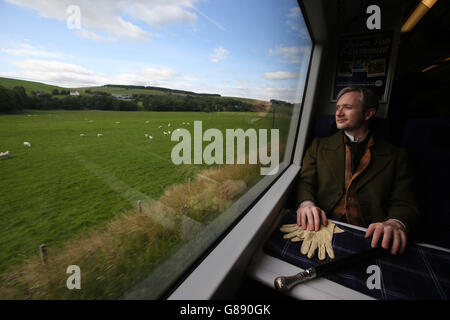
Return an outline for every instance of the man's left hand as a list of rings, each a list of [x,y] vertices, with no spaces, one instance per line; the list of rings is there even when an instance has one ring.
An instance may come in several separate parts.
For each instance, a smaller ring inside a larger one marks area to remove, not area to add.
[[[382,236],[381,246],[386,250],[391,247],[391,252],[393,255],[402,254],[405,250],[407,242],[407,235],[402,225],[397,221],[391,219],[384,222],[373,223],[369,225],[368,229],[365,235],[366,239],[373,235],[371,244],[372,248],[378,247],[378,243]]]

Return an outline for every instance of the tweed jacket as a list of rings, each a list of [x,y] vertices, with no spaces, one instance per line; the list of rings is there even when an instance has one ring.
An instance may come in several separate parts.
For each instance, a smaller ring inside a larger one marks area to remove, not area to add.
[[[361,210],[361,218],[365,227],[374,222],[381,222],[391,218],[398,219],[404,223],[408,231],[412,231],[419,221],[419,210],[412,189],[412,175],[405,151],[394,146],[372,133],[374,142],[370,149],[371,154],[370,163],[364,172],[354,180],[354,191]],[[321,138],[315,138],[305,154],[297,186],[297,205],[304,201],[309,200],[329,214],[341,199],[345,192],[345,155],[344,134],[342,130],[329,137]]]

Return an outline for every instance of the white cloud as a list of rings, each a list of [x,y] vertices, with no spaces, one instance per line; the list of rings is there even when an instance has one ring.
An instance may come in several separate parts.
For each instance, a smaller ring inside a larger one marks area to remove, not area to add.
[[[193,8],[193,1],[179,0],[172,0],[168,1],[158,0],[149,1],[142,0],[140,1],[119,1],[118,6],[126,13],[155,27],[163,27],[172,23],[181,23],[191,25],[197,20],[196,14],[188,10]]]
[[[36,49],[36,48],[29,44],[23,43],[14,48],[0,48],[0,52],[2,52],[13,55],[18,56],[34,57],[47,58],[53,58],[72,57],[69,55],[58,52],[54,52],[43,50]]]
[[[89,31],[85,29],[80,29],[79,31],[75,31],[75,33],[85,38],[92,40],[98,41],[113,42],[118,41],[118,39],[113,37],[111,37],[103,36],[94,32]]]
[[[294,79],[299,77],[299,75],[295,73],[283,71],[279,71],[275,72],[269,72],[264,74],[263,76],[265,79],[277,81],[283,80]]]
[[[81,31],[74,30],[79,34],[93,40],[109,41],[113,39],[119,38],[137,41],[146,40],[151,40],[153,36],[151,32],[143,30],[142,28],[130,21],[125,20],[124,16],[128,16],[133,19],[141,21],[152,27],[162,27],[174,23],[192,24],[196,21],[197,16],[194,12],[194,3],[199,0],[100,0],[93,1],[87,0],[37,0],[33,1],[25,0],[5,0],[11,3],[36,10],[43,17],[65,21],[70,15],[66,10],[71,5],[77,5],[80,9],[80,13]]]
[[[154,83],[164,83],[171,80],[172,80],[182,76],[177,72],[169,68],[165,67],[161,67],[157,69],[155,68],[144,68],[139,71],[139,76],[144,79],[151,79],[153,84]]]
[[[244,86],[220,86],[220,93],[225,96],[241,97],[257,99],[267,101],[274,99],[286,101],[291,102],[299,102],[297,90],[294,86],[284,87],[261,86],[255,85],[247,84]],[[212,88],[216,90],[215,92],[219,92],[217,88]]]
[[[45,72],[54,71],[67,72],[71,72],[84,75],[90,75],[94,74],[94,73],[84,68],[74,64],[65,63],[57,61],[38,60],[32,59],[26,59],[28,60],[12,62],[12,63],[22,69],[29,71]]]
[[[290,9],[288,14],[285,16],[290,17],[296,18],[300,16],[301,14],[300,8],[297,6],[298,7],[294,7]]]
[[[286,16],[287,18],[286,22],[291,29],[295,34],[301,38],[306,39],[310,39],[309,33],[306,27],[302,27],[301,23],[299,22],[303,20],[303,19],[301,15],[301,12],[299,7],[293,7]]]
[[[217,63],[224,59],[228,56],[229,52],[229,51],[225,49],[221,46],[217,47],[216,47],[213,52],[210,56],[210,61],[214,63]]]
[[[54,84],[67,87],[95,86],[109,84],[148,85],[163,86],[174,80],[184,78],[178,72],[166,67],[152,68],[144,67],[139,69],[134,73],[114,75],[108,75],[93,71],[87,69],[78,65],[55,61],[28,59],[23,61],[16,61],[12,63],[22,70],[15,72],[6,72],[0,73],[1,76],[9,77]]]
[[[278,47],[274,50],[270,49],[269,51],[269,55],[274,56],[282,56],[283,60],[281,61],[292,63],[301,63],[301,55],[310,52],[311,48],[310,46],[301,46],[285,47],[281,45],[282,46],[276,46]]]
[[[233,80],[236,80],[234,81],[247,85],[251,82],[249,80],[237,78]]]
[[[3,75],[17,78],[61,85],[62,86],[80,86],[84,84],[93,85],[100,85],[106,79],[101,79],[101,75],[95,73],[77,65],[57,61],[53,61],[30,59],[22,61],[16,61],[12,64],[23,70],[16,72],[10,72]]]

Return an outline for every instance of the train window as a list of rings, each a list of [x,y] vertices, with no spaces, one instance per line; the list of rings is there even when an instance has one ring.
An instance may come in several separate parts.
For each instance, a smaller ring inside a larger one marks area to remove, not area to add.
[[[312,41],[297,0],[205,1],[189,0],[164,2],[140,1],[112,1],[106,2],[62,1],[32,2],[17,0],[0,3],[0,207],[0,299],[73,299],[160,298],[199,260],[263,193],[291,162],[312,49]]]

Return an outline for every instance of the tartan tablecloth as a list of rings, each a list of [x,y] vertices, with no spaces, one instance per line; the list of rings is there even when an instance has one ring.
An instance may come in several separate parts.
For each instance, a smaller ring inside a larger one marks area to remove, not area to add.
[[[410,244],[404,254],[395,256],[389,254],[379,258],[374,258],[366,260],[360,264],[349,266],[324,276],[326,278],[332,281],[378,299],[387,300],[424,299],[445,300],[450,298],[450,253],[441,250]],[[311,260],[300,253],[302,241],[296,243],[283,239],[284,233],[281,233],[278,226],[271,235],[264,247],[264,251],[268,254],[304,269],[330,261],[328,255],[325,261],[320,261],[316,254]],[[369,249],[371,240],[364,237],[365,232],[338,224],[345,232],[340,234],[335,234],[333,238],[333,248],[337,259],[352,254]],[[378,266],[381,276],[379,289],[375,288],[369,289],[367,282],[373,283],[373,277],[369,279],[374,273],[373,269],[367,269],[372,265]],[[296,215],[295,211],[289,211],[280,224],[296,223]]]

